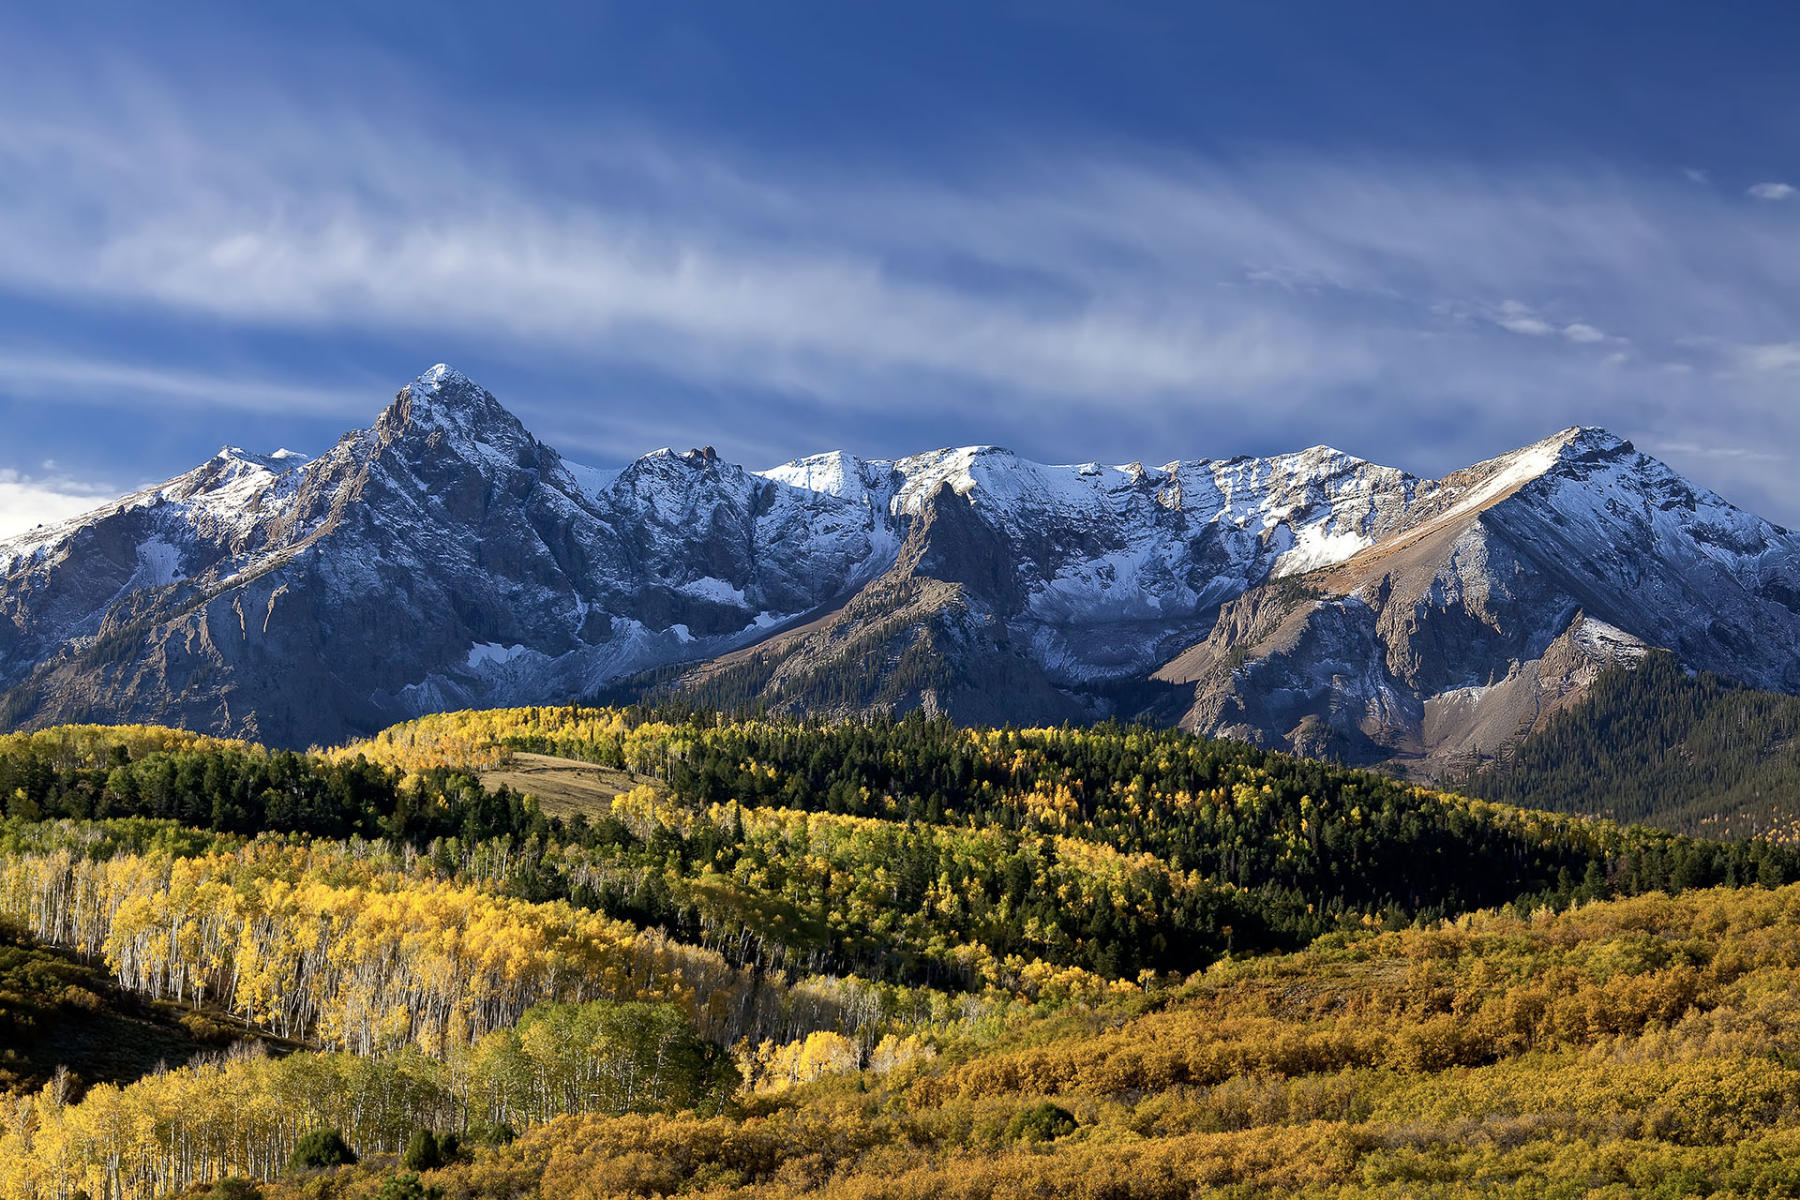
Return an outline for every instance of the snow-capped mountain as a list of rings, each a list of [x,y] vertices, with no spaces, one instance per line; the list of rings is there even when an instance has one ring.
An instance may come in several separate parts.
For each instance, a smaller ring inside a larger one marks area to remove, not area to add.
[[[758,473],[720,461],[710,449],[648,454],[617,473],[567,463],[468,378],[440,365],[406,386],[369,429],[348,434],[318,459],[226,449],[194,471],[73,520],[0,543],[0,723],[10,726],[92,719],[165,721],[292,744],[327,741],[446,706],[559,702],[646,686],[713,701],[838,712],[919,707],[995,722],[1144,714],[1261,742],[1365,761],[1396,757],[1432,764],[1513,739],[1612,661],[1654,645],[1765,687],[1800,691],[1800,539],[1701,490],[1602,430],[1578,429],[1433,482],[1321,447],[1271,458],[1046,467],[990,446],[871,461],[831,452]]]
[[[6,725],[82,719],[158,720],[257,736],[283,745],[329,740],[412,713],[470,704],[576,698],[621,675],[751,642],[790,615],[816,607],[881,567],[865,512],[841,500],[768,482],[703,452],[650,454],[613,476],[571,467],[468,378],[440,365],[407,386],[370,428],[349,434],[316,460],[253,459],[229,450],[194,472],[69,522],[0,545],[0,672]]]

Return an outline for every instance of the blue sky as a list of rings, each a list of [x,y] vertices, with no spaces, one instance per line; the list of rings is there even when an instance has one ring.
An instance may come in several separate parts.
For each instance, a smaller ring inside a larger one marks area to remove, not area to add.
[[[11,5],[0,20],[0,532],[188,468],[225,443],[318,452],[433,362],[450,361],[486,385],[569,458],[609,466],[656,446],[707,444],[754,467],[838,446],[872,458],[982,441],[1047,460],[1162,461],[1330,445],[1432,475],[1583,423],[1605,425],[1742,505],[1800,524],[1794,454],[1800,438],[1800,19],[1780,5],[1543,4],[730,4]]]

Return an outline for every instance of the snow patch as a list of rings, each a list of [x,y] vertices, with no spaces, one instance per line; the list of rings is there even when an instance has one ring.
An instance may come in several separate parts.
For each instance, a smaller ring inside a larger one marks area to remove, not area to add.
[[[302,466],[311,461],[308,456],[283,448],[268,454],[260,454],[238,447],[227,445],[221,449],[216,459],[229,468],[257,467],[267,471],[274,475],[280,475],[291,469]]]
[[[848,499],[861,499],[864,492],[861,462],[841,449],[804,458],[758,473],[761,477],[801,489]]]
[[[678,586],[676,590],[692,598],[744,608],[747,603],[744,592],[724,580],[708,576],[693,580]]]
[[[1373,539],[1354,531],[1328,529],[1330,518],[1299,528],[1295,536],[1295,545],[1276,559],[1270,572],[1271,578],[1302,574],[1346,561],[1373,544]]]
[[[446,363],[439,362],[418,377],[418,381],[434,388],[446,382],[466,384],[471,382],[468,377]]]
[[[1559,438],[1534,445],[1492,461],[1498,468],[1467,494],[1459,498],[1439,519],[1447,519],[1480,510],[1494,500],[1543,475],[1555,466],[1565,442]]]
[[[572,477],[583,496],[590,500],[596,500],[609,490],[623,471],[618,468],[595,468],[563,460],[563,465]]]
[[[137,552],[139,567],[133,578],[133,587],[155,587],[168,586],[180,578],[181,549],[159,538],[154,538],[139,545]]]
[[[479,643],[471,646],[467,656],[466,665],[472,669],[478,669],[487,664],[503,664],[511,661],[526,653],[528,648],[522,645],[503,646],[497,643]]]

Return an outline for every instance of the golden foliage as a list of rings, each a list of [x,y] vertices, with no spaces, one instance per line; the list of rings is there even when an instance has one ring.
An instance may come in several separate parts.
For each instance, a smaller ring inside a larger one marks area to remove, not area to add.
[[[224,750],[245,753],[264,753],[259,745],[236,739],[222,739],[174,728],[146,725],[63,725],[40,731],[0,734],[0,758],[30,754],[41,757],[57,769],[106,767],[118,749],[134,760],[155,752]]]
[[[1226,1189],[1240,1196],[1787,1196],[1800,1186],[1800,886],[1770,892],[1719,890],[1588,905],[1560,916],[1477,915],[1430,929],[1330,938],[1299,954],[1223,964],[1176,991],[1059,1012],[985,1046],[967,1044],[890,1074],[798,1081],[805,1061],[831,1057],[830,1045],[785,1047],[769,1057],[790,1076],[786,1088],[747,1103],[743,1118],[562,1118],[531,1129],[515,1145],[426,1177],[453,1196],[692,1197],[708,1200],[904,1200],[1084,1196],[1160,1200]],[[1043,1144],[1010,1140],[1020,1112],[1049,1096],[1077,1120],[1074,1132]],[[376,1184],[345,1176],[346,1196]]]

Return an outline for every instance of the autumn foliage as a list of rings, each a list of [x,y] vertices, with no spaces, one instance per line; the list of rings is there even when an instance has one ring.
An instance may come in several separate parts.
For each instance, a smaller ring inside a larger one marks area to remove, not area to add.
[[[84,957],[130,995],[175,1006],[239,1042],[129,1081],[34,1077],[0,1106],[0,1200],[149,1199],[250,1179],[270,1197],[842,1198],[1262,1195],[1800,1195],[1800,897],[1791,849],[1722,843],[1493,805],[1310,762],[1148,730],[965,730],[929,721],[835,725],[577,708],[531,708],[420,719],[356,746],[302,757],[162,730],[74,729],[0,738],[0,913],[44,944]],[[485,789],[479,771],[526,751],[604,764],[641,782],[591,812],[548,818],[528,796]],[[334,1130],[356,1163],[293,1165],[303,1138]]]

